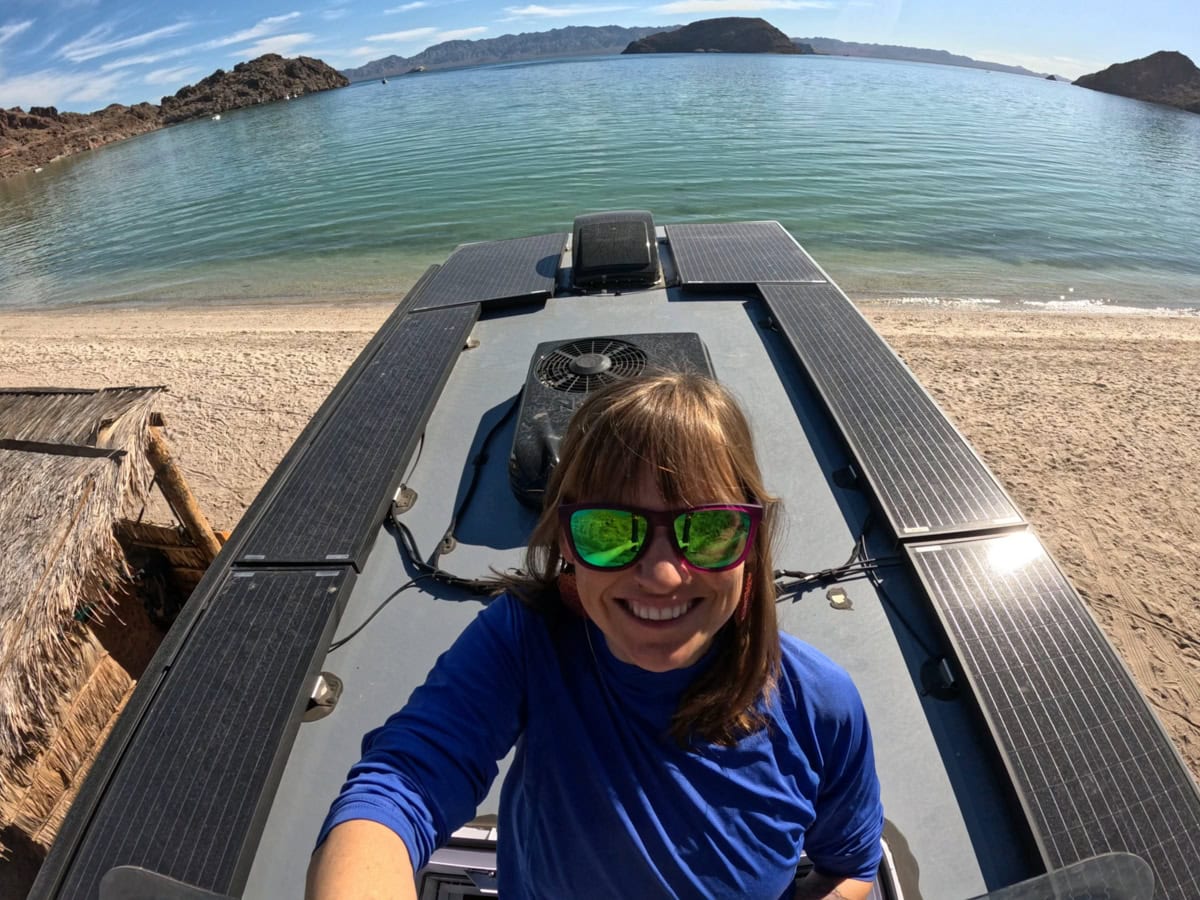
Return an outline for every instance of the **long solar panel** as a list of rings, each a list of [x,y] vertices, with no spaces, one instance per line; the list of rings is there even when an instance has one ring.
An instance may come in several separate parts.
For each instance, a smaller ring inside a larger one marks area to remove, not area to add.
[[[908,543],[906,552],[955,649],[962,671],[979,702],[1026,810],[1048,867],[1057,868],[1106,852],[1125,851],[1141,857],[1153,867],[1161,898],[1200,898],[1200,792],[1142,694],[1074,590],[1030,531],[941,543]]]
[[[51,855],[32,895],[49,896],[52,880],[62,877],[57,897],[96,898],[101,877],[115,865],[136,865],[217,893],[237,893],[247,875],[252,853],[306,704],[305,689],[332,634],[334,610],[355,579],[347,566],[332,570],[232,571],[214,592],[185,644],[163,669],[148,671],[144,678],[162,677],[159,689],[89,819],[86,834],[69,861]]]
[[[822,282],[827,280],[816,264],[794,239],[778,222],[768,222],[666,225],[665,230],[681,284],[706,287],[750,285],[761,282]]]
[[[409,458],[479,314],[478,305],[411,313],[402,319],[346,391],[335,417],[315,435],[247,539],[238,562],[253,565],[350,563],[360,571],[404,462]]]
[[[418,295],[414,309],[423,310],[477,303],[487,305],[541,300],[550,297],[554,290],[559,262],[567,237],[564,232],[530,237],[465,245],[456,250]]]
[[[834,417],[898,538],[973,532],[1023,523],[1023,517],[995,478],[907,369],[836,285],[759,284],[759,289],[772,315]]]

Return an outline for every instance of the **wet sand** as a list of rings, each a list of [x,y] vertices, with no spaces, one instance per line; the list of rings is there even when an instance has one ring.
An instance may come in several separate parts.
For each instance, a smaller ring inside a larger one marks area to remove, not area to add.
[[[1137,678],[1190,767],[1200,775],[1200,419],[1200,318],[1063,314],[909,308],[867,304],[861,307],[995,471],[1080,591]],[[172,448],[199,500],[217,528],[231,528],[332,386],[390,312],[390,303],[197,309],[100,309],[39,313],[0,312],[0,387],[168,385],[162,404]]]

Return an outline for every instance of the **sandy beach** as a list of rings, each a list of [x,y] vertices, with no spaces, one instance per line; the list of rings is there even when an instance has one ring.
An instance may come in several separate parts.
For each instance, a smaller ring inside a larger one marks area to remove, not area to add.
[[[1146,693],[1194,773],[1200,773],[1200,481],[1200,407],[1194,398],[1200,379],[1200,318],[968,311],[867,305],[863,309],[997,473],[1091,607]],[[389,303],[197,309],[113,309],[0,313],[0,387],[167,385],[161,408],[175,455],[216,528],[232,528],[317,406],[391,310]]]

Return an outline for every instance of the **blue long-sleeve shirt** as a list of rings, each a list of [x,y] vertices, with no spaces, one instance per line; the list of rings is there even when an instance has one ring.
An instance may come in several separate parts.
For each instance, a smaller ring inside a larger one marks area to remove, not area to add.
[[[335,825],[357,818],[384,823],[404,840],[416,870],[456,829],[472,818],[498,772],[497,762],[516,743],[515,758],[501,790],[497,871],[502,897],[779,897],[789,891],[802,848],[826,874],[872,880],[879,865],[883,817],[869,731],[859,694],[845,671],[807,644],[785,634],[779,689],[766,708],[771,725],[730,747],[702,745],[681,749],[666,732],[684,689],[711,660],[667,673],[650,673],[613,658],[600,631],[582,619],[567,622],[552,634],[543,617],[507,595],[489,605],[441,658],[402,710],[364,737],[362,753],[320,831],[318,845]]]

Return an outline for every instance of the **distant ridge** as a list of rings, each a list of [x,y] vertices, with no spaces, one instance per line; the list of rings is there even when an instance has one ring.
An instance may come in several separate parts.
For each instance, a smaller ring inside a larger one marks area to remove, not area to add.
[[[359,67],[340,70],[352,82],[405,74],[418,67],[428,70],[563,56],[618,54],[630,43],[649,35],[680,28],[676,25],[647,27],[593,26],[571,26],[540,32],[504,35],[496,38],[473,40],[455,40],[434,45],[409,58],[394,55],[370,62]]]
[[[921,62],[989,70],[1045,78],[1048,73],[1031,71],[1023,67],[977,60],[967,56],[949,53],[948,51],[892,45],[850,42],[824,37],[792,38],[792,42],[810,44],[816,53],[821,54]]]

